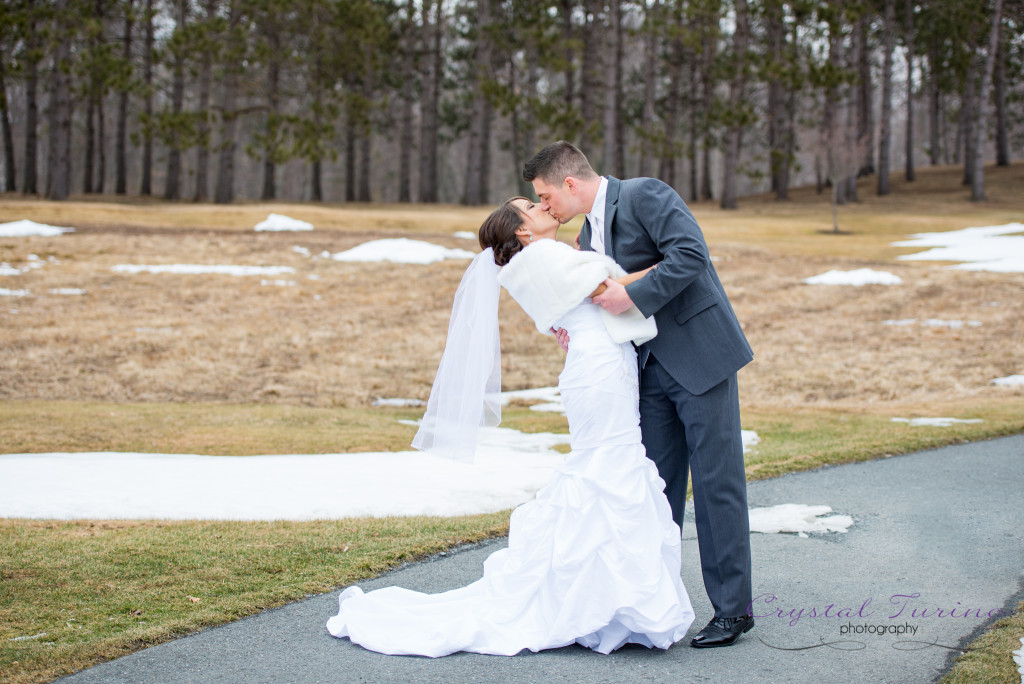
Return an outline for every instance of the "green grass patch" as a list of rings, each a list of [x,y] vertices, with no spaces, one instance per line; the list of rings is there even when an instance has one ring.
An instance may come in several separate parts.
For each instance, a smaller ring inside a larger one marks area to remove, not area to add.
[[[265,404],[168,403],[124,404],[105,402],[50,401],[0,402],[0,453],[30,453],[107,451],[227,455],[347,453],[408,450],[417,428],[397,421],[421,418],[423,408],[326,408]],[[505,409],[502,425],[528,432],[567,432],[567,423],[563,415],[531,411],[522,405]]]
[[[1019,684],[1021,676],[1011,654],[1022,648],[1021,640],[1024,636],[1024,601],[1018,605],[1015,613],[994,623],[991,628],[969,646],[962,655],[958,657],[949,673],[939,680],[939,684]]]
[[[203,403],[167,403],[121,404],[106,402],[55,401],[26,401],[22,402],[0,402],[0,434],[4,435],[0,453],[115,451],[233,455],[326,453],[396,451],[408,448],[416,428],[396,422],[401,418],[417,420],[423,409],[326,408],[265,404],[240,405]]]
[[[824,466],[868,460],[1024,432],[1024,403],[977,399],[930,405],[926,408],[889,406],[875,411],[824,409],[747,409],[743,411],[743,428],[756,431],[761,441],[746,457],[748,480],[762,479]],[[891,420],[897,417],[906,418],[929,417],[954,417],[960,419],[981,419],[981,423],[959,423],[946,427],[913,426]]]
[[[15,683],[45,681],[208,626],[220,624],[315,593],[381,573],[388,568],[456,545],[505,534],[509,517],[507,512],[456,518],[421,517],[299,522],[37,521],[0,519],[0,681]]]

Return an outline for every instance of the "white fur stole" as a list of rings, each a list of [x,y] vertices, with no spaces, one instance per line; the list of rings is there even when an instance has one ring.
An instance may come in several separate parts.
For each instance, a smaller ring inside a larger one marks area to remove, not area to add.
[[[592,291],[607,278],[617,278],[626,274],[611,258],[594,252],[576,250],[564,243],[550,239],[543,239],[529,245],[516,255],[499,271],[498,280],[534,321],[539,332],[550,334],[550,329],[559,319],[589,296]],[[640,345],[656,336],[657,328],[653,317],[645,318],[635,305],[620,315],[612,315],[601,308],[602,319],[612,339],[619,343],[630,341]]]

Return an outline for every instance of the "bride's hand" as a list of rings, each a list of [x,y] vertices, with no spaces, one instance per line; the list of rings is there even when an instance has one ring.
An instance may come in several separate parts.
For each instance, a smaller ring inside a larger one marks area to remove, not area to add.
[[[560,346],[562,347],[563,351],[568,351],[569,339],[569,334],[565,329],[561,328],[557,329],[551,328],[551,331],[555,336]]]

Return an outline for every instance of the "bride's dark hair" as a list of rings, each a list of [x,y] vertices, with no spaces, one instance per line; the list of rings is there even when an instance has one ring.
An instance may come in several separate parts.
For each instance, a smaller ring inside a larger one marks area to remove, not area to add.
[[[520,200],[530,201],[523,196],[515,196],[505,201],[486,218],[479,229],[478,237],[481,248],[485,249],[489,247],[493,249],[495,263],[500,266],[506,265],[523,247],[515,233],[518,228],[524,224],[524,217],[520,210],[513,202]]]

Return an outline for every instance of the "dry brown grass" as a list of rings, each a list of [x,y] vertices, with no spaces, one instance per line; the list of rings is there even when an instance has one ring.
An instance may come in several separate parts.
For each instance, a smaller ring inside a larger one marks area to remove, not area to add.
[[[76,227],[76,232],[53,238],[0,238],[0,260],[23,266],[30,253],[59,261],[17,276],[0,276],[0,287],[32,290],[31,297],[0,297],[0,400],[63,399],[126,402],[211,402],[365,406],[377,397],[426,397],[444,342],[451,300],[466,262],[454,261],[431,265],[351,264],[298,255],[292,246],[336,252],[375,238],[411,236],[452,247],[474,248],[473,242],[452,237],[454,230],[474,230],[488,209],[447,207],[263,205],[218,206],[137,202],[76,201],[58,204],[0,196],[0,222],[23,218]],[[892,260],[902,250],[888,244],[910,233],[1020,220],[1024,213],[1024,164],[989,172],[991,202],[969,204],[956,169],[923,170],[920,182],[875,199],[864,185],[863,202],[840,209],[844,235],[824,234],[831,224],[827,198],[801,189],[788,204],[753,197],[736,213],[698,204],[693,208],[719,261],[718,268],[758,358],[740,377],[744,405],[751,407],[874,407],[887,403],[926,414],[931,403],[976,398],[1020,398],[1022,391],[991,386],[992,378],[1024,372],[1024,275],[972,273]],[[551,340],[537,334],[515,303],[502,295],[503,384],[507,390],[554,384],[563,359]],[[293,266],[293,287],[262,285],[259,277],[118,274],[110,267],[119,264],[189,263]],[[832,268],[863,268],[887,269],[904,279],[902,287],[810,287],[801,280]],[[270,211],[314,221],[317,231],[304,233],[256,233],[250,228]],[[882,325],[882,320],[903,318],[977,320],[982,325],[958,329]],[[49,294],[55,288],[84,288],[83,296]]]

